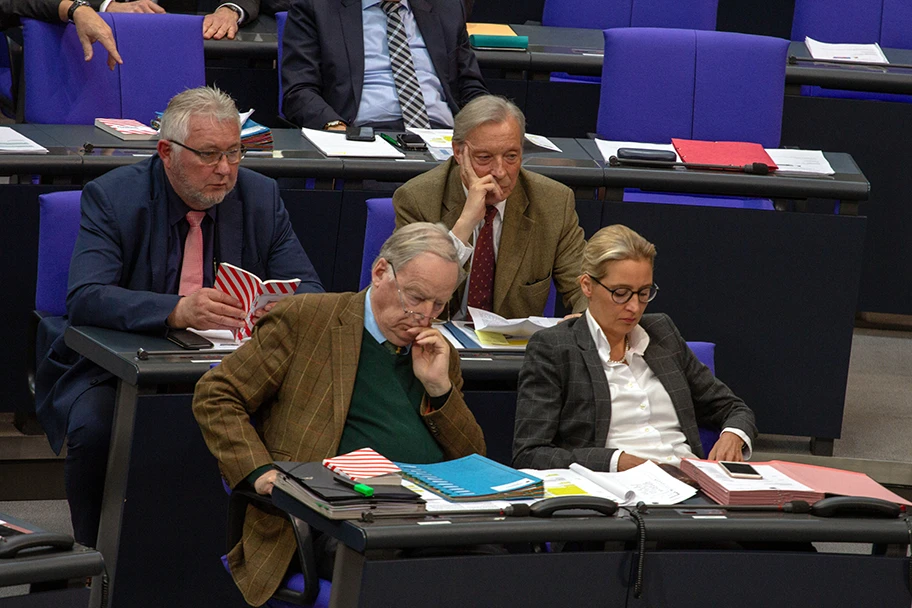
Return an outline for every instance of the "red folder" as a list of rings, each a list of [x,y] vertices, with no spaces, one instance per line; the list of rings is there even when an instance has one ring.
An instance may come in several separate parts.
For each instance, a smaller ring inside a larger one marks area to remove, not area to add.
[[[776,164],[760,144],[746,142],[707,141],[672,138],[672,144],[684,163],[712,164],[741,166],[756,163],[762,163],[768,166],[772,172],[778,168]]]

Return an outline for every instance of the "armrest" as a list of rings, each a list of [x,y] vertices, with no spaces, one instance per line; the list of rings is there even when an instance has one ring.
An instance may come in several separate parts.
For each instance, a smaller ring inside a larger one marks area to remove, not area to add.
[[[300,593],[282,587],[273,595],[278,599],[298,605],[305,606],[312,605],[318,596],[320,588],[313,547],[313,537],[309,525],[295,517],[285,514],[289,519],[296,537],[298,557],[304,579],[304,590]],[[271,497],[258,494],[254,490],[236,488],[231,494],[229,501],[228,514],[227,551],[230,552],[241,539],[243,532],[244,519],[249,505],[271,512],[280,512],[274,507]]]

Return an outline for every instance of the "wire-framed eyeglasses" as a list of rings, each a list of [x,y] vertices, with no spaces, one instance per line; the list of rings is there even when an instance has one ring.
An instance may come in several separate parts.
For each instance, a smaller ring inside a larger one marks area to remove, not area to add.
[[[635,291],[626,287],[610,288],[601,283],[598,279],[590,274],[588,277],[610,293],[613,301],[617,304],[627,304],[635,293],[639,302],[644,304],[652,301],[657,295],[659,288],[655,283],[638,291]]]
[[[202,151],[192,148],[181,142],[174,140],[168,140],[173,144],[177,145],[197,155],[203,164],[209,166],[217,165],[223,156],[229,164],[238,164],[245,155],[247,150],[245,146],[241,145],[240,147],[225,151],[213,150]]]

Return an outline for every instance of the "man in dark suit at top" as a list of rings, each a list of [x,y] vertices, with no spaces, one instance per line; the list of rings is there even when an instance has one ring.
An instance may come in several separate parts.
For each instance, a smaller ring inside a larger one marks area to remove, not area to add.
[[[466,313],[467,306],[488,310],[510,319],[542,314],[553,282],[567,307],[576,312],[585,311],[586,303],[577,280],[585,239],[575,208],[575,196],[567,186],[522,168],[522,152],[526,120],[515,104],[501,97],[487,95],[474,99],[456,117],[453,139],[453,157],[441,165],[411,180],[397,189],[393,198],[397,227],[419,221],[444,223],[448,228],[462,262],[472,268],[466,284],[457,291],[449,309],[456,316]]]
[[[453,125],[453,116],[471,99],[487,92],[466,32],[464,6],[457,0],[301,0],[293,3],[284,32],[282,69],[283,97],[282,110],[287,119],[300,126],[316,129],[343,129],[349,125],[400,130],[404,127],[448,127]]]
[[[232,99],[217,89],[203,87],[186,91],[174,97],[163,115],[158,154],[134,165],[117,169],[87,184],[82,194],[80,227],[71,263],[67,300],[68,323],[164,334],[168,328],[233,329],[243,325],[245,313],[237,299],[212,288],[218,262],[229,262],[266,279],[302,279],[297,292],[323,292],[321,284],[292,228],[275,181],[237,166],[243,154],[237,109]],[[115,398],[115,381],[110,373],[67,350],[61,335],[38,369],[38,416],[54,449],[59,451],[66,436],[65,482],[77,542],[95,546]]]

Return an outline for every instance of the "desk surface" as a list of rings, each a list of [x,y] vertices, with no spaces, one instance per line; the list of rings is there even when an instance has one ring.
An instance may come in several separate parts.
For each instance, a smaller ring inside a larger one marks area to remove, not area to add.
[[[574,187],[585,188],[637,188],[674,192],[785,198],[827,198],[848,201],[864,201],[869,197],[870,184],[849,154],[829,152],[825,155],[837,173],[833,176],[751,175],[740,173],[678,169],[626,167],[610,167],[603,160],[592,139],[551,138],[563,152],[549,151],[529,144],[524,150],[523,167]],[[89,179],[112,169],[138,162],[154,152],[151,142],[137,142],[134,149],[104,148],[105,144],[123,146],[124,142],[90,125],[26,125],[13,125],[16,130],[49,149],[48,155],[0,155],[0,174],[35,173]],[[326,158],[296,129],[273,129],[275,151],[252,151],[242,162],[243,166],[273,177],[309,177],[326,179],[369,180],[404,182],[438,165],[427,152],[409,153],[407,160],[386,159]],[[90,154],[80,150],[87,141],[96,147]]]
[[[0,586],[8,586],[58,580],[82,579],[101,574],[104,568],[104,560],[98,551],[76,544],[72,549],[64,551],[53,549],[32,549],[21,552],[14,558],[0,559]],[[42,532],[43,530],[16,518],[0,513],[0,520],[36,532]]]
[[[881,67],[865,66],[837,65],[821,63],[801,62],[787,66],[785,83],[799,85],[813,85],[832,88],[871,92],[906,94],[912,94],[912,68],[893,67],[886,65]],[[884,53],[892,64],[912,65],[912,50],[884,48]],[[791,42],[788,55],[800,58],[810,58],[810,54],[803,42]]]
[[[95,327],[68,327],[65,337],[67,346],[112,373],[121,380],[133,386],[151,386],[163,384],[193,384],[215,363],[220,362],[226,352],[180,351],[176,345],[160,336],[132,333]],[[470,389],[472,381],[499,381],[515,383],[522,360],[522,355],[473,352],[466,352],[461,359],[463,375]],[[140,360],[136,354],[140,348],[151,353],[148,359]]]
[[[428,546],[453,546],[492,543],[559,541],[636,541],[638,528],[632,519],[624,515],[610,517],[578,515],[557,516],[547,519],[528,517],[501,517],[490,515],[467,515],[381,519],[371,522],[328,520],[277,488],[273,494],[274,505],[302,519],[319,530],[334,536],[358,552],[374,549],[406,548]],[[644,516],[648,539],[673,542],[686,541],[856,542],[908,545],[910,540],[904,519],[827,518],[771,512],[738,512],[719,519],[697,519],[683,505],[680,510],[654,510]],[[434,520],[451,522],[444,525],[425,525]]]

